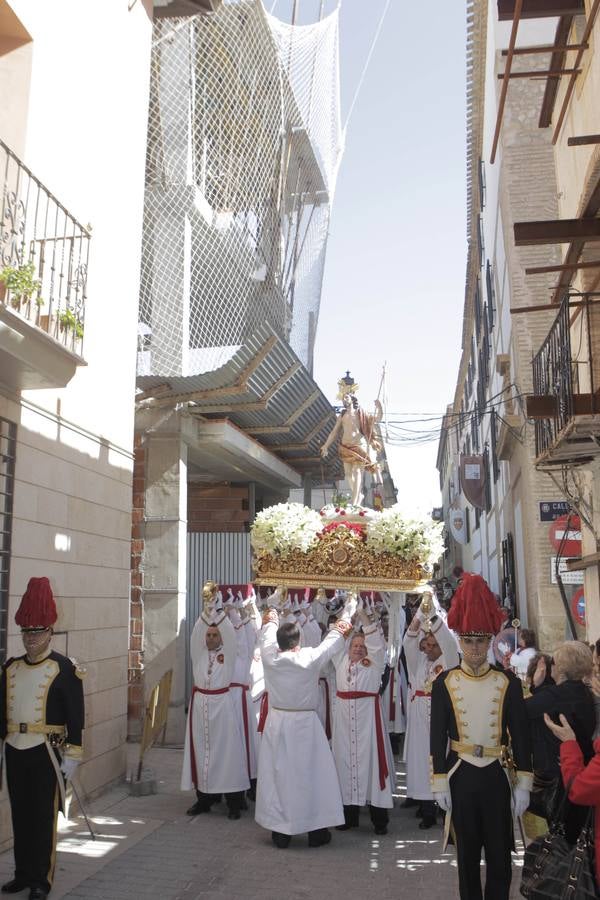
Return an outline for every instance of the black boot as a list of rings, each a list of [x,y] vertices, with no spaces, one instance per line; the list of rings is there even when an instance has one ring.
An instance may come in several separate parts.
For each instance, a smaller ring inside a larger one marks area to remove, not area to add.
[[[288,847],[290,843],[291,839],[291,835],[287,835],[272,830],[272,836],[271,834],[272,841],[275,846],[280,849],[284,849]]]
[[[246,797],[253,802],[255,801],[256,797],[256,786],[257,780],[255,778],[250,780],[250,788],[246,792]]]
[[[348,830],[359,826],[359,807],[355,805],[344,805],[344,817],[345,821],[343,825],[336,826],[336,829],[342,831]]]
[[[242,807],[242,803],[244,796],[244,791],[228,793],[225,796],[228,809],[228,818],[232,820],[239,820],[241,816],[240,811]]]
[[[419,825],[419,829],[428,829],[436,824],[436,806],[435,801],[426,800],[421,802],[422,814],[422,820]]]
[[[17,878],[13,878],[13,879],[3,884],[0,890],[3,893],[9,894],[18,893],[26,889],[29,885],[25,882]]]
[[[418,801],[408,797],[406,797],[404,801],[400,804],[400,808],[404,809],[416,806],[418,805]]]
[[[308,846],[313,848],[328,844],[331,840],[331,832],[326,828],[311,830],[308,834]]]
[[[375,834],[380,835],[387,835],[389,819],[388,809],[370,805],[369,806],[370,816],[374,829]]]
[[[206,798],[201,795],[191,807],[187,809],[187,815],[194,816],[205,813],[209,813],[211,808],[211,804]]]

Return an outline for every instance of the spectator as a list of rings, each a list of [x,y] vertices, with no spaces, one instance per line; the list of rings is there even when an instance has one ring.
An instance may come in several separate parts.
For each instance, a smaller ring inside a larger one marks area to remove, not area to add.
[[[593,665],[591,650],[580,641],[567,641],[557,647],[551,660],[551,676],[555,683],[548,683],[548,668],[543,656],[539,660],[533,677],[532,696],[527,699],[525,704],[531,728],[534,766],[537,781],[545,786],[537,798],[538,804],[532,811],[549,819],[562,797],[560,774],[560,762],[559,741],[545,725],[544,715],[548,714],[556,722],[560,713],[564,714],[574,732],[585,763],[589,762],[593,754],[592,738],[595,728],[595,713],[592,693],[583,680],[591,675]],[[584,813],[567,803],[565,814],[565,827],[567,839],[574,844],[585,819]]]
[[[574,804],[595,807],[594,825],[595,839],[595,862],[596,880],[599,885],[600,863],[600,739],[595,739],[594,744],[595,754],[586,766],[582,751],[574,732],[565,716],[560,714],[560,726],[553,722],[546,713],[544,719],[546,724],[560,744],[560,766],[563,784],[565,789],[569,786],[568,799]]]
[[[537,651],[535,646],[536,642],[535,633],[532,629],[520,629],[517,648],[514,653],[510,656],[509,665],[518,676],[523,679],[526,677],[528,665],[531,659],[536,655]]]

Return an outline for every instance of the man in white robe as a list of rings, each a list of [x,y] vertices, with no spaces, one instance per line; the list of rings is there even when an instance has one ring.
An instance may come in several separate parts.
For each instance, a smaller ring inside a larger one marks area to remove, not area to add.
[[[269,705],[260,748],[255,818],[262,827],[271,830],[273,843],[282,849],[288,846],[292,835],[307,832],[309,846],[319,846],[332,840],[328,828],[344,822],[341,797],[334,761],[322,726],[316,712],[320,671],[325,662],[343,647],[345,638],[351,630],[350,620],[356,608],[356,600],[353,595],[347,602],[341,617],[318,648],[300,647],[300,630],[296,622],[287,622],[280,627],[277,609],[269,609],[264,617],[260,638],[266,688]]]
[[[193,674],[193,684],[188,713],[181,784],[181,790],[196,789],[197,802],[187,811],[191,815],[209,812],[212,805],[225,793],[230,819],[239,819],[244,791],[250,787],[244,741],[230,689],[233,678],[237,650],[235,630],[225,613],[215,611],[216,585],[210,581],[205,588],[205,603],[203,612],[193,628],[190,644],[190,651]]]
[[[256,723],[251,692],[250,672],[253,659],[257,632],[256,625],[258,612],[252,597],[247,601],[227,611],[236,633],[237,650],[233,678],[229,687],[238,719],[239,726],[243,735],[247,769],[251,787],[249,793],[250,798],[254,800],[257,771]]]
[[[389,816],[388,809],[393,808],[394,763],[379,694],[381,679],[385,667],[386,643],[381,630],[364,609],[356,614],[363,627],[363,633],[352,636],[348,652],[344,650],[334,657],[337,691],[332,746],[342,793],[345,820],[340,830],[358,826],[360,807],[368,804],[375,834],[386,834]]]
[[[428,618],[419,606],[404,637],[404,648],[410,682],[408,712],[408,726],[406,740],[406,761],[407,797],[420,802],[422,818],[419,828],[427,829],[436,823],[436,808],[431,788],[429,754],[430,734],[431,696],[432,683],[440,673],[457,665],[459,661],[457,640],[446,624],[445,619],[438,614]]]

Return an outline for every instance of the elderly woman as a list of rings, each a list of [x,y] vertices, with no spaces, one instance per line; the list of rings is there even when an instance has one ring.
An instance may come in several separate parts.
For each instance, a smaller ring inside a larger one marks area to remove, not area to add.
[[[560,713],[565,715],[572,728],[586,764],[593,755],[592,739],[595,728],[595,713],[593,696],[585,681],[591,677],[593,665],[592,654],[587,645],[579,641],[566,641],[555,650],[551,663],[551,674],[554,684],[543,683],[547,680],[547,665],[544,658],[540,659],[533,681],[532,696],[526,700],[526,707],[531,726],[533,749],[534,770],[536,781],[542,788],[538,795],[538,807],[532,810],[549,818],[556,806],[561,794],[559,741],[545,725],[544,717],[545,713],[556,722]],[[574,844],[585,819],[585,812],[567,803],[565,814],[565,829],[567,839]]]

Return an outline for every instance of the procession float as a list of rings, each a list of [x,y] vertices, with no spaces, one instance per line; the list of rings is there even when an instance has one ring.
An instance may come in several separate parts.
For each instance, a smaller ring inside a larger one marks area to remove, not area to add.
[[[344,507],[325,506],[320,512],[297,503],[282,503],[267,508],[257,515],[251,530],[251,541],[253,553],[254,581],[259,586],[279,586],[288,587],[301,584],[313,588],[371,591],[412,592],[424,586],[431,577],[433,564],[443,552],[442,525],[427,518],[418,519],[404,516],[397,506],[378,511],[355,505]]]

